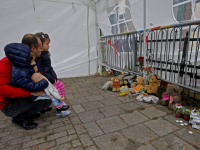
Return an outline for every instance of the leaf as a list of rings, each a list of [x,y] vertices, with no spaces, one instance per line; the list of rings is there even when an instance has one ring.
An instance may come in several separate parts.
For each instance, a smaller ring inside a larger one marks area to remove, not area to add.
[[[180,136],[180,135],[177,131],[176,134]]]
[[[150,140],[150,145],[152,142],[152,140]]]
[[[149,131],[147,135],[148,135],[149,137],[150,133]]]
[[[132,139],[128,138],[128,139],[130,142],[135,144],[135,141]]]
[[[197,131],[200,135],[200,131],[197,130]]]
[[[121,121],[126,121],[124,119]]]
[[[130,119],[131,122],[134,122],[132,121],[134,120]]]
[[[35,146],[32,148],[36,149],[39,149],[39,146]]]
[[[199,143],[196,141],[197,144],[200,145],[200,143]]]
[[[189,150],[188,147],[185,147],[186,150]]]

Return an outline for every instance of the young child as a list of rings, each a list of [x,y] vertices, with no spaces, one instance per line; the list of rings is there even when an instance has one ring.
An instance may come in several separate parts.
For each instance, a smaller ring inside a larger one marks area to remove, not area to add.
[[[49,84],[47,88],[45,89],[44,90],[47,95],[52,101],[53,104],[56,108],[56,113],[57,111],[56,115],[66,115],[71,114],[69,113],[71,112],[66,110],[70,107],[63,102],[64,98],[64,96],[60,96],[57,90],[48,80],[48,79],[39,73],[38,74],[38,69],[35,61],[35,57],[34,53],[31,52],[30,55],[30,61],[31,67],[32,65],[35,71],[36,72],[32,74],[31,79],[36,83],[42,80],[43,79],[47,80]],[[39,97],[35,100],[40,100],[42,98],[46,98],[44,97]],[[53,97],[51,95],[52,93]]]
[[[43,46],[43,50],[39,58],[36,59],[36,62],[39,72],[43,74],[53,85],[58,91],[61,96],[64,96],[65,94],[65,87],[63,83],[58,80],[57,81],[57,77],[56,74],[51,65],[51,61],[50,57],[49,48],[50,39],[48,35],[49,34],[45,34],[42,32],[34,34],[39,37],[38,38],[41,40]]]

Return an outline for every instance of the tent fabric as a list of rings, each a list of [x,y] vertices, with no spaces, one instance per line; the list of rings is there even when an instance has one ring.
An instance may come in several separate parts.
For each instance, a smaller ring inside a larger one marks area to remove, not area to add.
[[[24,34],[42,32],[49,34],[51,40],[50,47],[52,65],[59,78],[64,77],[86,76],[90,74],[95,74],[97,70],[98,59],[97,52],[97,48],[98,42],[96,37],[99,34],[96,34],[95,13],[96,13],[98,24],[104,35],[111,35],[111,26],[108,15],[107,10],[111,5],[115,5],[121,0],[16,0],[7,0],[5,1],[1,1],[0,10],[0,15],[1,19],[0,26],[0,33],[2,37],[0,40],[0,55],[2,59],[5,55],[3,49],[6,44],[14,42],[20,42]],[[171,24],[175,22],[172,15],[171,1],[161,0],[147,0],[147,28],[152,27]],[[134,25],[137,30],[143,29],[143,0],[126,0],[130,2],[131,11],[131,15]]]
[[[91,74],[95,74],[97,69],[97,58],[96,45],[95,22],[95,12],[91,9],[89,9],[89,14],[87,14],[89,6],[83,5],[78,5],[74,4],[74,9],[72,6],[72,2],[80,4],[80,1],[70,0],[66,1],[70,3],[62,3],[62,0],[58,3],[46,1],[40,1],[34,0],[34,6],[32,0],[8,0],[4,1],[1,1],[0,10],[0,15],[1,19],[0,26],[0,33],[2,37],[0,41],[0,55],[2,59],[5,55],[3,50],[5,45],[9,43],[16,42],[21,42],[22,36],[28,33],[33,33],[41,32],[48,33],[51,41],[49,50],[51,54],[52,65],[59,78],[64,77],[87,76],[88,75],[88,66],[90,66],[90,75]],[[90,45],[88,46],[88,35],[87,29],[89,29],[89,41]],[[90,48],[90,58],[88,56],[88,47]],[[89,17],[88,24],[87,23],[87,17]],[[35,5],[35,11],[33,10]],[[88,63],[90,59],[90,65]]]

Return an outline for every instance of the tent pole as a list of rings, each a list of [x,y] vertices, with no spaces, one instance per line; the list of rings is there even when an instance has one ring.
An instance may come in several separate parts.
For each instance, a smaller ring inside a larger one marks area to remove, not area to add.
[[[97,18],[97,7],[96,3],[97,5],[97,1],[95,4],[95,9],[96,7],[95,12],[95,23],[96,29],[95,27],[96,31],[96,43],[98,55],[98,64],[97,62],[99,69],[98,70],[101,76],[102,76],[102,66],[101,61],[102,63],[101,59],[101,55],[100,42],[100,30]]]
[[[87,6],[87,27],[88,41],[88,77],[90,74],[90,44],[89,31],[89,6]]]
[[[143,15],[144,19],[143,17],[144,24],[143,37],[143,47],[144,61],[144,67],[146,67],[146,0],[144,0],[144,17]]]

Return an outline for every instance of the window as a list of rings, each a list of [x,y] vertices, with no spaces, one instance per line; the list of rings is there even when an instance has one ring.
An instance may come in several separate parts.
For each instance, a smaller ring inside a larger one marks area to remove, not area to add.
[[[107,11],[109,15],[109,18],[111,26],[111,32],[112,34],[116,34],[132,31],[136,30],[135,29],[133,25],[131,17],[130,8],[127,6],[130,5],[128,1],[126,0],[121,0],[121,1],[113,6],[109,7]]]
[[[183,22],[188,20],[192,20],[195,19],[200,18],[200,0],[172,0],[173,8],[173,14],[175,18],[178,22]]]

